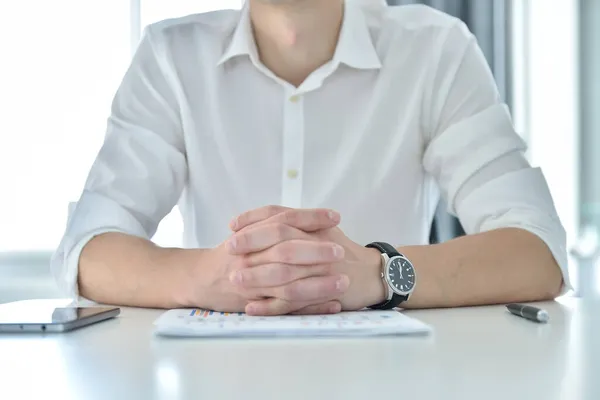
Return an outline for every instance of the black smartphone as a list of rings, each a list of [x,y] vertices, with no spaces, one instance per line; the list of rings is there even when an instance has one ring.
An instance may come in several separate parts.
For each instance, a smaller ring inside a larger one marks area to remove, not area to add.
[[[120,308],[108,307],[75,307],[71,308],[67,307],[48,308],[40,307],[11,307],[10,304],[0,305],[0,333],[39,332],[65,332],[70,331],[102,321],[116,317],[120,314]]]

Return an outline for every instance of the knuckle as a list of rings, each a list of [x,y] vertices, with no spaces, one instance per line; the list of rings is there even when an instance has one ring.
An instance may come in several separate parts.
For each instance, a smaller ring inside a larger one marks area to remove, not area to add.
[[[332,245],[328,243],[320,243],[318,247],[318,256],[323,260],[330,260],[333,254],[332,253]]]
[[[324,297],[328,297],[334,295],[335,293],[334,289],[331,286],[330,281],[331,283],[331,278],[325,277],[323,277],[319,279],[319,283],[314,287],[314,291],[315,293],[319,298]]]
[[[298,222],[299,218],[299,214],[296,210],[291,210],[284,213],[283,214],[283,219],[286,224],[294,226]]]
[[[279,266],[278,271],[278,278],[280,282],[288,282],[292,280],[293,276],[293,267],[289,265],[283,264]]]
[[[276,306],[273,310],[273,315],[284,315],[289,313],[292,309],[292,304],[284,299],[277,302]]]
[[[292,248],[288,245],[281,245],[277,247],[277,257],[280,262],[285,264],[289,264],[293,262],[294,260],[294,253]]]
[[[239,270],[243,270],[248,268],[249,266],[249,262],[246,256],[238,256],[234,264],[234,268]]]
[[[281,295],[283,299],[290,300],[294,300],[298,295],[298,291],[296,285],[292,284],[283,287]]]
[[[239,271],[242,277],[242,281],[244,285],[247,285],[248,283],[253,281],[254,277],[252,273],[252,269],[247,268]]]
[[[281,212],[281,207],[276,205],[270,205],[266,207],[266,213],[269,215],[267,216],[272,216],[277,214]]]
[[[326,265],[322,265],[320,271],[319,271],[321,275],[326,275],[324,276],[332,275],[334,270],[334,266],[331,264],[324,264]]]
[[[287,235],[287,226],[284,224],[279,223],[274,225],[274,231],[275,239],[279,242],[285,240]]]
[[[247,225],[247,214],[245,213],[238,216],[235,221],[236,221],[236,225],[239,227],[243,227]]]
[[[246,248],[249,242],[248,233],[240,233],[236,235],[235,234],[236,246],[238,249],[242,249]]]

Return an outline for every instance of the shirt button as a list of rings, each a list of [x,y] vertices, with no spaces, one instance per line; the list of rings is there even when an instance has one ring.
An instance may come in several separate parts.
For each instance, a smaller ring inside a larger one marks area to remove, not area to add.
[[[298,170],[294,169],[291,169],[287,171],[287,175],[289,179],[295,179],[297,178],[299,174]]]
[[[300,100],[300,96],[296,95],[293,96],[289,98],[290,102],[295,103],[296,103]]]

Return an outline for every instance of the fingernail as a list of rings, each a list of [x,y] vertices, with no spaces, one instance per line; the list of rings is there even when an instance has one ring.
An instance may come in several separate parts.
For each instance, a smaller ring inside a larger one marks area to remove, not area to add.
[[[338,259],[339,259],[343,258],[344,254],[344,249],[340,246],[338,245],[334,245],[332,248],[332,252],[334,257]]]
[[[234,218],[230,223],[230,227],[232,230],[236,230],[238,225],[238,223],[237,218]]]
[[[232,237],[228,242],[228,244],[227,245],[229,250],[235,250],[237,246],[237,239],[234,237]]]
[[[336,304],[329,307],[329,312],[333,314],[337,313],[341,311],[341,306],[338,304]]]
[[[347,276],[343,275],[337,280],[336,285],[336,290],[342,292],[346,290],[348,288],[349,284],[349,279]]]
[[[335,223],[338,223],[340,220],[340,214],[334,211],[329,211],[328,214],[329,219]]]

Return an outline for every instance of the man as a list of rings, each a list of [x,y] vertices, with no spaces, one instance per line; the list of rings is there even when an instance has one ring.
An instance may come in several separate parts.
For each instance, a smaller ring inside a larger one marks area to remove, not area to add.
[[[524,144],[514,130],[477,42],[460,21],[422,6],[387,7],[383,1],[249,0],[241,12],[225,11],[164,21],[148,28],[114,101],[106,138],[53,261],[54,271],[68,293],[104,303],[160,308],[199,307],[261,315],[296,313],[330,313],[366,308],[450,307],[551,299],[568,287],[565,236],[541,171],[530,166],[523,156]],[[440,191],[469,235],[442,244],[428,245],[427,238]],[[162,249],[150,241],[159,223],[178,201],[184,217],[185,249]]]

